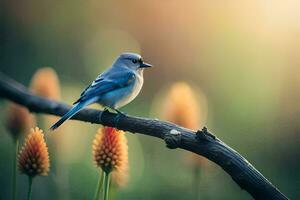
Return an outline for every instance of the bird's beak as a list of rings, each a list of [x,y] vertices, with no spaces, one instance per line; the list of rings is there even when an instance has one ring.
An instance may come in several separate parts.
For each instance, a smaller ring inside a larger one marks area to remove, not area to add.
[[[152,65],[144,62],[143,61],[140,65],[140,68],[147,68],[152,67]]]

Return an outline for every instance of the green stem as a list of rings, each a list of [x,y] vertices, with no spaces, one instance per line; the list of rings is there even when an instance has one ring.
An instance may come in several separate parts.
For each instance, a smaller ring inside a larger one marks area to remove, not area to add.
[[[110,175],[109,171],[107,174],[105,171],[104,176],[104,200],[108,200],[109,193],[110,179]]]
[[[194,197],[195,200],[200,200],[201,198],[200,182],[201,176],[201,170],[199,166],[195,166],[194,171]]]
[[[94,196],[94,200],[99,200],[99,195],[103,184],[101,183],[103,183],[104,171],[102,171],[101,175],[99,174],[98,182],[97,185],[96,190]]]
[[[31,200],[32,194],[32,185],[33,177],[29,176],[29,184],[27,196],[27,200]]]
[[[17,157],[19,145],[19,139],[15,139],[14,144],[13,165],[13,178],[12,185],[13,183],[12,187],[13,189],[12,193],[13,191],[12,199],[15,200],[16,200],[16,179],[17,163]]]

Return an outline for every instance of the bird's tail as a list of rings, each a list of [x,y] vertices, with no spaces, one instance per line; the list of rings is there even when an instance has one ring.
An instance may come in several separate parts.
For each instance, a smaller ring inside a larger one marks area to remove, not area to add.
[[[70,110],[53,125],[51,126],[50,130],[55,130],[57,128],[67,120],[69,119],[82,109],[86,104],[82,102],[80,102],[75,105],[74,105],[72,109]]]

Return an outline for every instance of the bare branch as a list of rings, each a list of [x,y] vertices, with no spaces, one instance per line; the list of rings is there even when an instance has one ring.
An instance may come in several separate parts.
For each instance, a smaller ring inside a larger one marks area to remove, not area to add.
[[[214,162],[225,170],[240,187],[248,192],[256,199],[289,199],[283,194],[244,158],[237,152],[228,146],[212,134],[208,132],[206,128],[196,132],[179,126],[174,124],[154,119],[141,118],[132,116],[125,116],[120,119],[116,128],[134,133],[139,133],[163,139],[169,148],[181,148],[203,156]],[[67,112],[71,107],[65,104],[36,96],[32,94],[22,85],[9,78],[0,72],[0,96],[27,107],[32,112],[49,114],[61,116]],[[93,109],[84,109],[74,116],[72,119],[115,127],[114,119],[116,118],[116,114],[108,112],[104,112]]]

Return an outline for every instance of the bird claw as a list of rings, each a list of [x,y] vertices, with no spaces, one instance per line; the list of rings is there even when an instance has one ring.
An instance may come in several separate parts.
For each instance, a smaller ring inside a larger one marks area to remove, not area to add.
[[[116,109],[113,109],[117,112],[117,116],[114,118],[114,122],[113,123],[116,128],[118,128],[118,125],[121,118],[126,117],[126,114],[125,113],[120,111]]]
[[[116,109],[110,108],[105,107],[102,112],[100,116],[101,123],[102,121],[103,123],[103,119],[102,118],[104,114],[108,112],[109,113],[110,113],[110,109],[111,109],[116,112],[117,115],[116,116],[113,120],[113,126],[117,128],[118,128],[120,119],[127,116],[125,113],[120,111]]]
[[[109,110],[106,106],[103,110],[103,112],[109,112]]]
[[[109,114],[109,110],[106,106],[101,113],[100,116],[100,121],[103,122],[102,118],[104,114],[108,112]]]
[[[127,115],[123,112],[116,109],[113,109],[120,115],[126,116]]]

